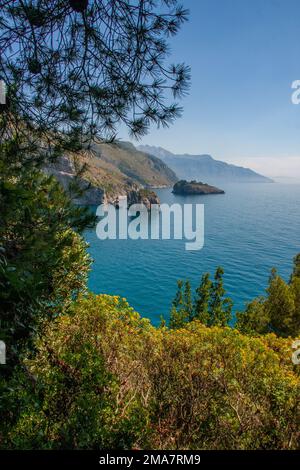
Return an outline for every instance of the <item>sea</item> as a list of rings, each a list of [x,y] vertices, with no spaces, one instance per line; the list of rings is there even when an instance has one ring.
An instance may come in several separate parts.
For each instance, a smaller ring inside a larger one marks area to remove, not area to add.
[[[272,183],[222,184],[226,194],[198,196],[180,196],[172,194],[172,189],[160,189],[156,190],[161,202],[169,204],[204,204],[204,247],[198,251],[186,251],[185,246],[186,240],[98,240],[95,228],[86,231],[85,236],[93,262],[89,278],[89,287],[93,292],[123,296],[141,316],[149,318],[154,325],[158,325],[163,317],[168,321],[172,299],[176,292],[176,283],[178,279],[190,280],[193,290],[199,285],[203,273],[209,272],[212,276],[219,265],[224,268],[224,284],[227,294],[234,301],[234,313],[244,309],[246,304],[257,296],[264,295],[271,269],[275,266],[283,279],[288,280],[292,270],[293,258],[300,250],[300,184]]]

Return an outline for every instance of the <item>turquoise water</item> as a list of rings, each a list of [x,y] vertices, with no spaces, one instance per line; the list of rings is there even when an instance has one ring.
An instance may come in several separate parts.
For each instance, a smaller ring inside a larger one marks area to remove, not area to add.
[[[156,190],[162,202],[173,203],[201,203],[205,205],[205,245],[201,251],[185,251],[185,240],[112,240],[100,241],[96,236],[95,229],[85,233],[90,246],[89,250],[94,260],[89,282],[90,289],[97,293],[117,294],[127,298],[130,304],[142,315],[150,318],[154,324],[158,324],[161,316],[168,317],[171,302],[176,290],[176,280],[189,278],[194,288],[198,285],[202,272],[213,272],[219,264],[225,268],[225,286],[234,303],[234,310],[242,309],[246,302],[263,293],[266,287],[270,270],[274,265],[286,280],[290,275],[293,257],[300,249],[300,184],[257,184],[236,184],[225,186],[226,195],[195,196],[189,197],[174,196],[169,189]]]

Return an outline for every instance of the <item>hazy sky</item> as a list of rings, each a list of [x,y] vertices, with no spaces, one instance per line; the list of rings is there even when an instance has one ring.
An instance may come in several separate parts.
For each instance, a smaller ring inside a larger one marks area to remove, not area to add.
[[[175,153],[210,153],[214,158],[248,166],[270,176],[300,176],[300,105],[293,105],[291,101],[292,90],[291,85],[294,80],[300,79],[300,0],[183,0],[183,4],[190,9],[190,20],[172,42],[172,61],[186,62],[192,69],[192,85],[189,96],[183,100],[184,114],[169,130],[153,130],[141,143],[163,146]]]

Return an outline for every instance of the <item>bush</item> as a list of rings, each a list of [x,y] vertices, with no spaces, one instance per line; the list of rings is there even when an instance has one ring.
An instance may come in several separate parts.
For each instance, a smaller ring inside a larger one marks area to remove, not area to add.
[[[291,342],[271,334],[260,338],[247,337],[236,330],[219,327],[208,328],[195,320],[182,329],[155,328],[145,319],[141,319],[125,301],[117,297],[88,295],[74,302],[65,314],[47,325],[36,345],[37,355],[24,361],[25,372],[18,371],[13,380],[18,384],[12,388],[11,396],[7,396],[6,406],[17,407],[19,417],[13,427],[2,430],[2,448],[90,448],[217,449],[294,449],[300,446],[298,405],[300,378],[291,360]]]
[[[22,384],[9,400],[16,406],[16,395],[20,397],[18,406],[20,417],[14,429],[8,433],[10,445],[17,448],[129,448],[134,444],[144,439],[147,432],[147,408],[139,391],[143,381],[142,368],[142,356],[147,353],[145,338],[153,329],[146,320],[142,320],[126,303],[115,297],[103,296],[89,296],[72,305],[67,315],[60,317],[46,326],[43,337],[37,343],[38,352],[34,358],[25,362],[26,371],[34,378],[34,384],[29,386],[24,373],[16,375],[15,381],[20,384],[20,376]]]

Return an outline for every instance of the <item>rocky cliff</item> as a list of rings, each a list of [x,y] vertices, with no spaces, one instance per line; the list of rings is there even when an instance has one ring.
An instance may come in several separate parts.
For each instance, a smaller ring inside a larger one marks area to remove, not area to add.
[[[175,173],[164,163],[158,158],[137,150],[132,144],[119,142],[111,144],[98,142],[94,142],[90,147],[77,153],[67,153],[54,163],[47,164],[44,172],[54,175],[67,191],[76,178],[77,185],[82,189],[82,193],[73,200],[77,203],[92,205],[97,205],[103,202],[116,202],[118,196],[128,196],[128,201],[143,202],[147,205],[157,203],[158,199],[154,192],[146,192],[142,190],[149,188],[172,186],[177,180]]]

